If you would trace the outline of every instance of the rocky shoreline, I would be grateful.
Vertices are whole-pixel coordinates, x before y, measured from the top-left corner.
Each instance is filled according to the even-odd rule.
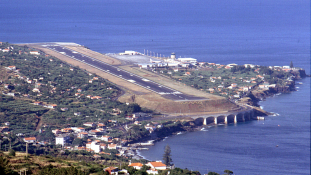
[[[260,108],[259,102],[264,100],[269,97],[271,97],[277,94],[282,93],[289,93],[295,91],[296,91],[296,86],[295,88],[296,81],[302,78],[309,77],[311,77],[307,75],[302,73],[303,76],[297,76],[292,80],[294,81],[290,81],[284,86],[276,86],[275,88],[271,88],[264,90],[260,90],[256,89],[250,92],[247,96],[242,99],[240,99],[241,102],[255,107]],[[195,125],[194,122],[188,121],[188,122],[187,126],[183,125],[183,126],[175,130],[171,130],[170,132],[166,132],[166,134],[159,137],[155,134],[145,141],[153,140],[153,143],[157,142],[162,141],[171,136],[180,134],[184,132],[192,132],[199,131],[203,129],[208,127],[209,128],[215,125],[216,124],[202,125]],[[269,112],[263,112],[256,110],[255,113],[256,116],[269,116],[276,115],[276,114]],[[145,158],[140,155],[138,150],[136,150],[135,153],[135,157],[141,159]]]

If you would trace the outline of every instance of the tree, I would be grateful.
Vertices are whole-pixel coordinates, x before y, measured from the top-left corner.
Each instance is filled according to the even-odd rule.
[[[9,156],[15,156],[16,154],[14,149],[10,149],[9,152]]]
[[[232,175],[233,173],[233,171],[229,170],[224,170],[224,172],[228,175]]]
[[[74,141],[72,142],[72,146],[73,145],[81,146],[83,144],[83,140],[79,138],[78,138],[74,139]]]
[[[10,169],[9,160],[3,157],[3,155],[0,155],[0,174],[2,175],[2,174],[4,175],[13,174],[13,171]]]
[[[290,64],[290,68],[291,68],[295,67],[293,66],[293,62],[291,60]]]
[[[165,165],[170,166],[171,166],[173,161],[172,162],[171,153],[171,149],[169,145],[166,145],[163,157],[164,163]]]

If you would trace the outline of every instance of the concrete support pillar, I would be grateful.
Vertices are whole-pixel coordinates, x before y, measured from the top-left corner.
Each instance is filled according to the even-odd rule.
[[[217,126],[217,117],[214,118],[214,122]]]
[[[237,123],[237,115],[235,115],[234,118],[234,123]]]
[[[203,121],[203,125],[207,125],[207,118],[204,118]]]
[[[225,116],[224,123],[227,124],[228,123],[227,116]]]
[[[250,118],[253,119],[254,119],[254,110],[252,109],[250,114]]]
[[[242,118],[243,122],[245,122],[244,114],[243,113]]]

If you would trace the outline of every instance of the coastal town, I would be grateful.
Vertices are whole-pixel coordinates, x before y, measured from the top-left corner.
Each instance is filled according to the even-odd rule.
[[[185,85],[191,86],[205,92],[222,96],[229,98],[239,99],[243,97],[253,89],[256,88],[263,90],[276,89],[278,86],[289,87],[296,78],[301,78],[300,73],[305,71],[303,69],[292,66],[294,65],[274,66],[270,66],[266,67],[258,65],[250,64],[238,65],[234,63],[225,65],[217,63],[203,62],[199,62],[194,58],[176,58],[175,53],[172,53],[170,57],[157,57],[151,53],[146,55],[135,51],[126,51],[123,53],[119,53],[119,55],[136,55],[143,56],[150,59],[150,63],[136,63],[139,68],[148,70],[155,73],[171,78]],[[303,72],[302,74],[303,78],[305,75]]]
[[[151,168],[145,171],[149,174],[158,174],[160,170],[174,169],[174,167],[166,165],[159,161],[144,162],[136,150],[145,149],[154,144],[154,140],[160,140],[172,134],[193,130],[204,127],[202,123],[197,126],[196,121],[176,117],[169,119],[159,112],[141,108],[138,104],[122,103],[114,101],[122,92],[118,87],[95,74],[65,63],[41,51],[31,48],[12,45],[5,43],[0,43],[1,65],[0,89],[1,93],[1,115],[11,117],[2,117],[0,130],[2,143],[1,150],[7,151],[13,147],[32,153],[49,154],[48,147],[64,152],[78,152],[78,154],[87,154],[91,160],[99,160],[114,159],[126,161],[131,161],[128,166],[140,170],[145,165]],[[224,65],[216,63],[200,62],[193,58],[177,58],[173,52],[170,58],[161,58],[153,56],[146,56],[134,51],[126,51],[118,55],[125,57],[129,55],[141,55],[146,57],[150,63],[136,63],[136,67],[167,78],[184,86],[188,86],[207,93],[225,97],[233,103],[240,101],[251,93],[268,91],[273,93],[288,92],[295,90],[295,80],[306,76],[303,69],[291,66],[271,66],[267,67],[250,64],[241,65],[233,64]],[[120,173],[127,174],[127,170],[112,166],[102,169],[110,174],[116,174]],[[22,116],[26,123],[15,118]]]

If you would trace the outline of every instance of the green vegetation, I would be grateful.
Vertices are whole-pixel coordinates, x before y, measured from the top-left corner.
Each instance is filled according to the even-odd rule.
[[[224,170],[224,172],[228,175],[232,175],[233,173],[233,171],[229,170]]]
[[[83,127],[84,122],[91,122],[104,124],[106,134],[113,137],[112,143],[121,145],[122,138],[129,143],[148,140],[155,137],[160,138],[182,131],[191,130],[196,126],[192,122],[169,121],[152,122],[148,121],[142,121],[134,125],[130,118],[131,114],[137,112],[153,112],[147,109],[142,108],[137,104],[125,104],[114,100],[122,93],[119,88],[102,78],[61,61],[40,51],[38,55],[29,53],[35,49],[24,46],[18,46],[3,42],[0,49],[10,48],[8,52],[0,52],[0,109],[0,119],[2,136],[0,134],[0,151],[7,151],[7,157],[1,154],[0,165],[0,174],[13,174],[25,168],[28,174],[88,174],[92,173],[105,174],[103,168],[121,165],[132,174],[145,174],[150,167],[144,166],[140,171],[126,165],[131,156],[127,157],[119,154],[117,149],[107,149],[95,156],[90,150],[76,149],[67,149],[55,144],[55,136],[52,132],[53,129],[59,129],[71,127]],[[247,77],[256,76],[254,69],[238,67],[231,70],[226,69],[206,71],[192,71],[190,75],[184,75],[187,70],[176,72],[171,75],[175,80],[206,91],[211,87],[218,85],[229,86],[236,81],[231,77],[241,75]],[[73,147],[78,146],[84,146],[89,142],[88,138],[78,138],[76,134],[70,134],[69,145]],[[176,168],[171,170],[160,171],[159,174],[166,174],[170,171],[171,174],[200,174],[199,172]],[[19,151],[26,152],[26,145],[22,137],[36,137],[36,143],[28,145],[28,157],[18,155]],[[166,166],[172,166],[171,150],[167,145],[163,158]],[[94,130],[96,127],[86,127],[86,131]],[[218,77],[211,83],[209,76]],[[164,70],[164,74],[168,74],[168,70]],[[276,76],[283,77],[275,72]]]
[[[171,175],[200,175],[200,172],[196,171],[191,171],[187,169],[184,169],[176,168],[172,170],[167,170],[161,171],[160,170],[159,175],[167,175],[168,173],[169,171]]]
[[[68,168],[56,168],[51,165],[50,165],[43,167],[43,169],[39,171],[38,175],[85,175],[86,173],[72,166],[71,166]]]
[[[0,96],[0,123],[11,122],[10,130],[13,134],[22,133],[28,136],[37,136],[33,132],[41,126],[45,126],[44,130],[49,130],[56,128],[71,126],[81,126],[86,122],[100,122],[106,124],[107,127],[116,125],[107,121],[112,120],[118,121],[118,125],[129,122],[124,117],[135,112],[145,111],[136,104],[127,105],[114,100],[121,92],[117,87],[104,79],[81,69],[67,64],[56,58],[39,51],[40,55],[31,55],[30,52],[34,49],[9,44],[4,42],[0,47],[0,49],[10,48],[10,52],[0,52],[0,71],[4,72],[0,76],[0,89],[2,89],[4,94],[14,94],[14,97],[5,95]],[[51,110],[43,105],[57,104],[56,108]],[[42,102],[42,105],[34,105],[34,101]],[[8,66],[14,66],[17,68],[10,70]],[[116,115],[114,111],[116,109],[120,112]],[[80,115],[73,115],[78,112]],[[8,84],[7,88],[4,86]]]
[[[290,64],[290,68],[291,68],[295,67],[293,66],[293,62],[291,60]]]
[[[231,98],[236,94],[243,95],[249,90],[256,87],[261,84],[267,82],[270,84],[276,84],[276,86],[287,86],[288,79],[292,77],[296,74],[295,71],[286,71],[279,67],[271,67],[252,65],[253,66],[235,65],[231,66],[219,65],[211,64],[206,63],[202,65],[198,65],[186,68],[181,68],[176,72],[172,69],[167,67],[165,68],[152,68],[154,72],[167,76],[181,83],[195,88],[210,93]]]
[[[167,166],[171,166],[173,161],[172,162],[171,153],[171,149],[169,145],[166,145],[164,152],[163,159],[165,165]]]

